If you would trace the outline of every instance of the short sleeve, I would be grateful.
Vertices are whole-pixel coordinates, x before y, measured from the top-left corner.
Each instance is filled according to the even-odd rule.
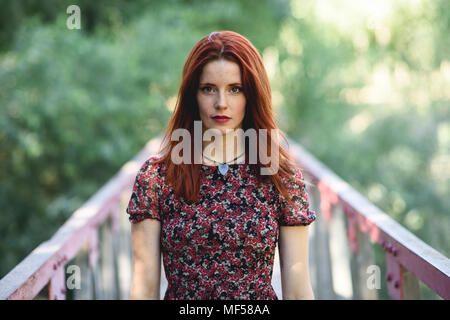
[[[309,200],[305,185],[302,181],[304,177],[299,168],[294,168],[294,179],[287,179],[282,176],[282,181],[283,181],[294,205],[289,204],[285,198],[280,193],[280,226],[297,226],[301,225],[305,226],[311,224],[316,218],[316,212],[309,210]]]
[[[158,200],[161,187],[158,166],[160,165],[151,163],[152,158],[150,158],[140,168],[136,176],[131,195],[126,212],[128,213],[130,222],[135,223],[139,222],[147,218],[150,218],[160,220],[160,216]]]

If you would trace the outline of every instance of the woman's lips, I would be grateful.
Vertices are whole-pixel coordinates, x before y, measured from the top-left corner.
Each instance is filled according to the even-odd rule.
[[[219,123],[224,123],[230,120],[231,119],[225,116],[214,116],[216,117],[211,118],[215,121]]]

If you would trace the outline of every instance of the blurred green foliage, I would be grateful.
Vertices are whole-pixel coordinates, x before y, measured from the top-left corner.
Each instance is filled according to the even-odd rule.
[[[446,255],[450,255],[449,183],[450,109],[450,2],[445,0],[359,2],[355,1],[294,0],[264,1],[175,1],[76,1],[81,8],[82,30],[66,29],[66,8],[72,1],[7,1],[0,1],[0,127],[0,257],[0,278],[4,275],[41,242],[49,238],[65,220],[97,190],[152,137],[161,132],[170,117],[168,103],[177,93],[183,64],[192,46],[211,31],[229,29],[247,36],[262,53],[272,84],[274,103],[280,127],[372,202],[431,246]],[[382,250],[377,250],[377,263],[384,267]]]
[[[421,239],[446,256],[450,256],[450,196],[450,36],[450,1],[377,1],[372,3],[352,1],[294,1],[292,3],[292,15],[282,25],[279,39],[267,53],[267,61],[276,60],[280,63],[274,68],[273,84],[279,106],[279,118],[290,137],[298,141],[336,173],[377,206]],[[377,250],[377,264],[384,268],[384,253]],[[424,293],[425,299],[434,297],[429,291]],[[384,289],[380,296],[388,298]]]
[[[450,3],[446,1],[403,1],[394,3],[381,1],[366,10],[374,9],[364,20],[364,10],[356,11],[356,2],[346,8],[331,1],[317,1],[313,4],[294,0],[293,15],[283,23],[280,39],[275,46],[278,52],[280,65],[274,79],[274,88],[282,97],[280,121],[286,124],[287,132],[375,204],[434,248],[448,256],[450,252],[449,230],[450,142],[450,55]],[[377,15],[375,10],[384,3],[389,6],[389,14]],[[341,18],[359,12],[358,18],[348,22]]]
[[[80,1],[82,30],[69,30],[66,26],[68,1],[35,1],[13,2],[5,2],[2,24],[15,27],[0,33],[4,50],[0,54],[0,181],[0,211],[0,278],[7,273],[41,242],[48,239],[68,217],[116,173],[119,168],[139,151],[148,140],[162,131],[171,116],[165,102],[177,93],[184,61],[194,44],[212,31],[230,29],[247,35],[256,46],[264,47],[275,41],[280,23],[288,12],[287,2],[280,2],[275,6],[267,1],[152,1],[127,2],[123,1]],[[265,32],[261,33],[257,21],[264,21]],[[242,14],[251,10],[252,20]]]

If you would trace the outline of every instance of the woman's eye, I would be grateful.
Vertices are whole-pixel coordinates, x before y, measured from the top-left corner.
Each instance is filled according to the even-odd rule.
[[[237,91],[233,91],[233,93],[239,93],[243,90],[242,89],[241,87],[236,87],[238,86],[234,87],[233,86],[232,90],[237,89]]]
[[[236,94],[242,92],[242,88],[237,86],[233,87],[232,86],[231,92]],[[202,91],[206,93],[211,93],[213,90],[213,88],[209,86],[204,86],[206,87],[201,88],[201,92]]]
[[[203,86],[202,91],[208,93],[211,91],[207,91],[207,89],[211,89],[211,87],[207,86],[208,87],[204,87]]]

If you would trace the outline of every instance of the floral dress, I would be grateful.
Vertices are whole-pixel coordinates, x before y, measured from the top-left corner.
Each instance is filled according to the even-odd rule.
[[[250,164],[245,163],[229,165],[229,171],[223,176],[216,166],[201,165],[201,178],[200,197],[196,203],[190,204],[175,195],[173,189],[165,183],[165,163],[156,164],[150,163],[157,157],[151,157],[142,166],[137,174],[128,206],[126,210],[132,223],[136,223],[148,218],[160,220],[161,226],[161,234],[160,243],[164,268],[168,284],[163,300],[184,299],[213,299],[274,300],[278,299],[271,283],[275,251],[279,235],[280,226],[308,225],[316,219],[316,212],[309,210],[308,196],[303,183],[283,180],[296,206],[288,205],[271,181],[258,186],[256,173]],[[300,170],[295,167],[295,178],[304,178]]]

